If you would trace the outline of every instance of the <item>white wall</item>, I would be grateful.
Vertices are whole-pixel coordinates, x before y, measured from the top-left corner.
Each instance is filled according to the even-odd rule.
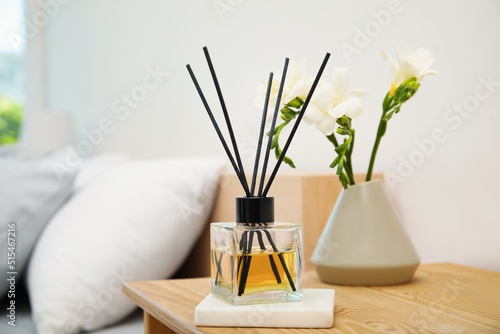
[[[500,83],[500,1],[401,1],[401,12],[390,16],[388,23],[363,46],[356,38],[359,29],[374,28],[374,13],[388,8],[389,1],[240,1],[236,0],[204,1],[120,1],[74,0],[60,8],[45,30],[48,108],[69,111],[74,115],[78,130],[93,131],[104,118],[113,123],[112,130],[93,148],[94,152],[126,151],[137,157],[204,155],[224,155],[221,147],[185,69],[185,64],[191,63],[216,113],[220,113],[201,48],[206,44],[211,52],[238,138],[245,151],[251,151],[251,139],[257,135],[260,112],[251,104],[257,85],[265,81],[270,70],[281,67],[284,57],[298,53],[308,57],[311,73],[315,73],[326,51],[334,53],[326,75],[330,75],[333,65],[349,65],[352,69],[352,87],[370,90],[371,94],[366,100],[364,116],[354,122],[357,133],[354,161],[355,172],[365,172],[381,111],[381,102],[390,85],[390,65],[381,59],[379,49],[385,49],[394,55],[396,47],[408,45],[428,47],[436,53],[435,68],[440,74],[425,79],[418,93],[391,122],[378,154],[375,170],[396,173],[403,167],[402,160],[419,157],[417,142],[431,138],[434,130],[441,129],[446,139],[407,172],[403,180],[392,187],[395,202],[424,261],[452,261],[500,270],[500,211],[499,207],[500,133],[500,88],[498,83],[469,115],[445,120],[449,108],[471,102],[482,77]],[[301,171],[329,171],[327,167],[335,155],[330,143],[314,128],[303,123],[289,152]],[[139,88],[149,68],[162,68],[169,75],[122,119],[124,112],[121,96]],[[360,47],[359,53],[350,57],[341,50],[342,43]],[[214,8],[218,4],[226,4],[228,10],[221,14]],[[115,114],[111,106],[114,101],[121,109]]]

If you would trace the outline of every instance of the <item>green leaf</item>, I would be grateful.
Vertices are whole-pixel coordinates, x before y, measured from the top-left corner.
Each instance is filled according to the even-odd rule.
[[[347,190],[348,188],[349,182],[346,174],[344,173],[343,173],[339,175],[339,179],[344,189]]]
[[[288,158],[290,157],[285,156],[283,160],[283,162],[284,162],[290,166],[290,167],[295,168],[296,168],[292,160],[293,159]]]
[[[329,167],[331,168],[335,168],[340,162],[342,160],[343,156],[339,155],[339,157],[338,155],[330,165]]]
[[[343,141],[345,142],[341,144],[335,148],[335,151],[340,155],[344,155],[348,147],[348,145],[347,141]]]
[[[271,149],[274,149],[276,159],[279,159],[280,155],[281,155],[282,151],[279,145],[279,138],[281,131],[284,127],[290,123],[290,120],[289,120],[285,122],[274,128],[274,135],[271,144]],[[293,162],[290,158],[285,156],[282,160],[291,167],[296,168]]]
[[[276,135],[272,138],[272,141],[270,149],[273,149],[278,147],[279,137],[280,136]],[[279,158],[279,155],[278,156]]]
[[[392,111],[388,113],[384,116],[383,117],[383,121],[388,122],[392,117],[394,113],[394,111]]]
[[[276,159],[280,159],[279,158],[281,154],[281,149],[278,147],[276,147],[274,153],[275,151],[275,155]]]
[[[289,165],[290,167],[295,168],[297,168],[296,167],[293,162],[289,157],[285,156],[284,155],[283,162]],[[278,145],[275,149],[275,156],[278,160],[282,153],[282,151]]]
[[[280,117],[284,120],[286,121],[290,121],[295,118],[298,113],[290,109],[285,107],[286,108],[281,109],[281,113]]]
[[[295,111],[287,107],[285,107],[281,109],[280,112],[282,113],[295,114]]]
[[[343,156],[341,156],[342,158],[341,158],[337,167],[337,169],[336,173],[339,175],[343,173],[343,169],[344,165],[343,161]]]

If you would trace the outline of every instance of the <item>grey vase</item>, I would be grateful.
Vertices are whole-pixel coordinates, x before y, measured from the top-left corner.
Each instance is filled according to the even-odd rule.
[[[351,186],[342,192],[324,229],[311,259],[319,277],[323,282],[342,285],[373,286],[393,285],[406,283],[411,280],[420,263],[419,257],[411,241],[402,224],[399,216],[379,179]]]

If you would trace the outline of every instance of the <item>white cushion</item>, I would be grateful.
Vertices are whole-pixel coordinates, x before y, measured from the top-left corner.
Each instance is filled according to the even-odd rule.
[[[207,222],[216,193],[221,161],[212,159],[178,159],[171,160],[131,161],[120,164],[113,172],[78,191],[52,219],[40,237],[28,268],[28,285],[34,320],[40,334],[73,333],[83,330],[93,330],[119,321],[134,310],[135,305],[121,293],[121,282],[169,278],[183,262]]]
[[[76,192],[97,181],[101,178],[106,176],[124,162],[129,160],[128,154],[112,153],[108,153],[106,154],[102,154],[90,157],[82,160],[80,167],[73,186],[73,191]]]
[[[73,182],[77,169],[69,169],[63,174],[58,174],[54,171],[53,163],[64,164],[65,154],[61,152],[44,158],[30,161],[19,161],[11,155],[0,159],[0,271],[2,275],[0,282],[0,295],[5,296],[8,289],[7,277],[14,276],[17,283],[27,264],[29,256],[36,241],[42,229],[54,213],[58,209],[71,193]],[[15,256],[9,256],[10,265],[8,265],[8,243],[14,248]],[[9,225],[14,228],[12,234],[7,233]],[[7,272],[18,272],[12,275]]]

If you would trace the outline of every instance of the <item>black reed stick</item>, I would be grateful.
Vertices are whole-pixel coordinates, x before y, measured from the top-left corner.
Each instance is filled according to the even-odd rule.
[[[258,169],[261,149],[266,120],[270,93],[272,87],[273,73],[271,72],[269,76],[267,89],[265,99],[260,129],[259,135],[256,155],[253,173],[251,188],[250,192],[252,197],[254,195],[255,187]]]
[[[249,238],[246,251],[243,253],[247,255],[245,258],[243,262],[243,266],[239,284],[238,296],[240,296],[244,294],[245,289],[248,276],[251,262],[252,258],[251,254],[252,248],[253,238],[255,231],[250,231],[249,236]]]
[[[189,73],[197,91],[210,118],[213,125],[228,157],[246,193],[246,196],[250,196],[248,188],[244,186],[245,182],[234,160],[225,140],[215,119],[211,111],[207,101],[192,70],[190,64],[186,65],[186,66]]]
[[[286,58],[281,79],[281,81],[277,98],[270,131],[268,141],[266,153],[263,165],[262,173],[260,181],[259,192],[259,197],[265,197],[262,193],[268,161],[273,137],[279,108],[282,94],[285,82],[286,76],[289,60],[289,58]]]
[[[217,269],[215,281],[215,285],[217,285],[219,276],[220,275],[222,280],[222,275],[221,262],[223,255],[222,251],[219,259],[217,259],[217,254],[214,250],[215,260],[215,261]]]
[[[227,126],[231,141],[234,151],[236,159],[243,181],[243,186],[247,194],[248,192],[248,186],[243,166],[234,134],[229,116],[219,83],[207,48],[206,45],[203,49],[216,89],[217,93],[222,109],[223,113]]]
[[[215,266],[217,262],[216,262],[215,258],[216,260],[216,253],[214,249],[211,249],[211,263],[214,267]],[[217,270],[215,282],[217,283],[217,278],[219,274],[219,271],[217,267]]]
[[[271,175],[269,179],[265,189],[261,196],[265,197],[269,190],[283,160],[292,140],[303,117],[309,103],[313,95],[317,85],[320,79],[328,61],[331,53],[327,53],[324,58],[319,70],[308,94],[301,111],[297,118],[281,154]]]
[[[281,283],[281,279],[276,265],[272,254],[270,254],[268,255],[271,267],[276,279],[277,283],[279,284]],[[265,251],[267,250],[264,244],[263,238],[262,237],[262,233],[261,231],[257,231],[257,235],[259,244],[261,250]]]
[[[244,231],[241,238],[239,245],[241,253],[244,254],[245,250],[246,250],[247,238],[248,231]],[[241,266],[243,260],[243,256],[241,256],[238,263],[237,272],[237,276],[238,276]],[[245,226],[247,226],[246,224]]]
[[[269,231],[265,230],[264,231],[272,247],[274,252],[278,253],[278,257],[283,267],[288,280],[293,291],[297,291],[295,286],[292,278],[285,261],[282,253],[280,253],[277,247],[272,239],[272,237]]]

